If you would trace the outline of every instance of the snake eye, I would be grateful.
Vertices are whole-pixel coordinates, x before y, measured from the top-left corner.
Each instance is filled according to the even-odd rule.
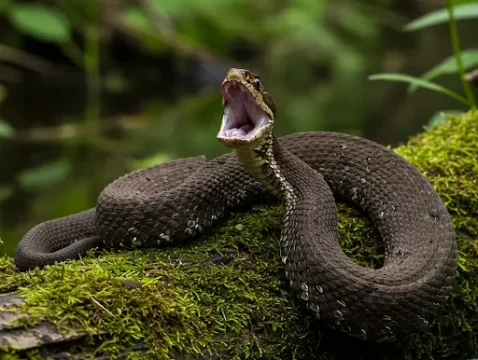
[[[261,82],[259,78],[255,78],[253,82],[253,84],[255,88],[255,89],[259,91],[260,90]]]

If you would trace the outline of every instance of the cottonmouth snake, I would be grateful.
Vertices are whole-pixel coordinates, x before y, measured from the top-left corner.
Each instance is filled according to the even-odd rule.
[[[257,75],[246,70],[230,69],[221,87],[225,112],[218,139],[236,152],[206,162],[204,157],[186,158],[136,171],[118,179],[105,188],[98,198],[96,209],[39,224],[27,233],[17,247],[15,261],[20,271],[78,257],[92,247],[123,248],[156,247],[184,241],[210,228],[234,209],[259,201],[271,193],[283,202],[286,210],[280,239],[282,260],[291,286],[313,314],[336,330],[369,341],[392,341],[425,329],[436,317],[446,300],[453,284],[456,265],[456,248],[454,232],[449,214],[431,185],[412,165],[387,148],[362,138],[331,132],[304,132],[276,139],[271,133],[276,113],[275,105]],[[379,269],[364,268],[351,261],[341,249],[337,232],[337,218],[334,196],[350,202],[364,210],[373,221],[386,244],[384,266]]]

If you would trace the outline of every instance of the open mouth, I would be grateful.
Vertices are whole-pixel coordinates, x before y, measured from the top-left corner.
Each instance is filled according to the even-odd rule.
[[[252,95],[245,85],[233,80],[223,84],[221,90],[224,100],[224,114],[221,127],[217,137],[221,140],[238,140],[242,142],[249,142],[258,138],[265,132],[267,125],[271,123],[270,116],[257,104]]]

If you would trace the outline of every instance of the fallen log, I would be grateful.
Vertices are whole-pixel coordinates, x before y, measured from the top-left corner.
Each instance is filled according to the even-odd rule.
[[[457,234],[458,248],[457,282],[443,314],[428,331],[401,342],[390,344],[370,344],[339,335],[311,316],[290,291],[284,277],[280,262],[278,241],[282,208],[276,205],[257,206],[247,212],[237,213],[211,234],[184,245],[165,249],[136,251],[96,252],[80,260],[61,263],[23,273],[16,272],[11,257],[0,258],[0,318],[0,359],[33,358],[78,359],[87,357],[96,359],[117,358],[160,359],[335,359],[470,359],[478,355],[478,112],[473,111],[461,116],[455,117],[445,124],[426,131],[395,150],[419,168],[432,183],[444,201],[452,217]],[[371,267],[380,267],[383,257],[383,245],[370,223],[358,211],[339,203],[340,231],[344,251],[359,264]]]

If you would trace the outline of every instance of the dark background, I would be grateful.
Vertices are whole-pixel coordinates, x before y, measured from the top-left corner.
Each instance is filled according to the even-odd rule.
[[[452,53],[447,23],[416,32],[403,32],[403,26],[413,19],[443,6],[445,2],[428,0],[250,0],[73,0],[39,1],[0,0],[0,239],[0,253],[11,254],[16,244],[28,229],[39,222],[77,212],[94,206],[97,195],[105,185],[126,172],[153,163],[190,155],[206,154],[210,158],[227,151],[215,140],[222,115],[219,85],[229,67],[244,67],[258,73],[278,105],[277,135],[310,130],[330,130],[359,135],[384,144],[397,145],[421,130],[439,110],[463,110],[460,104],[439,94],[422,90],[410,96],[404,83],[368,81],[368,75],[384,72],[398,72],[420,75]],[[476,46],[476,21],[459,22],[462,47]],[[447,76],[438,81],[458,92],[462,92],[457,76]]]

